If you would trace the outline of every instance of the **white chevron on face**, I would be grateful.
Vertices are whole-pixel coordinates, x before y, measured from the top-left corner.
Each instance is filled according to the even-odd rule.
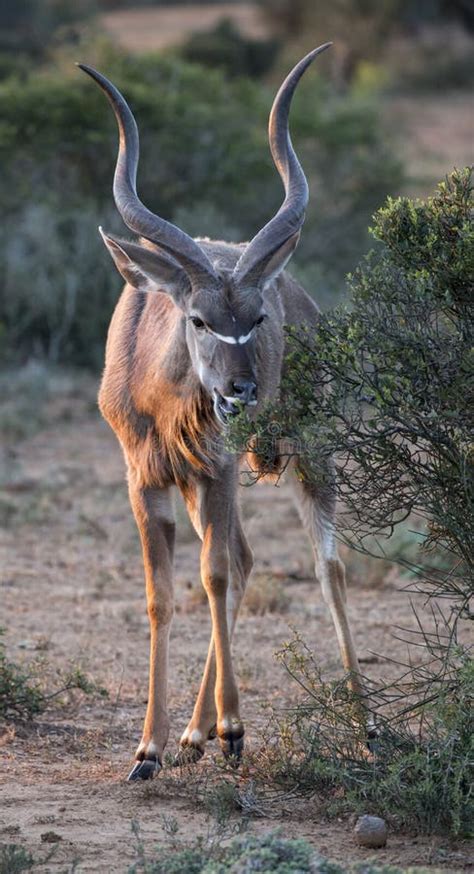
[[[217,338],[223,342],[233,345],[242,345],[248,342],[253,333],[254,329],[252,328],[250,332],[246,335],[243,335],[237,338],[232,336],[228,336],[222,335],[216,332],[209,329],[212,334]]]

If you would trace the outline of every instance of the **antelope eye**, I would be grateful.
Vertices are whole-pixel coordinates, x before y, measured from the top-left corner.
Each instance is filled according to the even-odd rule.
[[[265,318],[265,315],[262,315],[256,320],[255,325],[258,326],[262,324]]]
[[[204,328],[205,324],[203,320],[202,320],[198,317],[191,317],[191,321],[195,328],[200,329]]]

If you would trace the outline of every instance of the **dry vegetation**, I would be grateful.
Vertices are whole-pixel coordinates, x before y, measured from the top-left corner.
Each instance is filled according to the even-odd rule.
[[[43,390],[35,389],[36,406],[44,411],[36,433],[3,440],[1,463],[3,529],[1,551],[3,616],[8,618],[5,640],[9,658],[20,664],[35,663],[35,670],[50,686],[57,683],[57,671],[77,666],[109,694],[105,697],[93,690],[56,697],[32,724],[4,724],[2,737],[0,840],[26,847],[42,859],[49,840],[56,841],[54,857],[39,870],[61,871],[75,859],[81,860],[77,871],[126,871],[137,856],[130,823],[137,819],[147,849],[164,840],[170,816],[177,821],[183,841],[208,832],[208,802],[221,778],[212,761],[217,751],[212,743],[204,760],[187,774],[168,768],[153,785],[129,786],[123,782],[140,732],[146,697],[148,631],[138,539],[128,505],[121,454],[113,436],[94,409],[95,382],[76,384],[74,376],[57,381],[43,373]],[[295,686],[273,656],[296,626],[318,655],[328,677],[341,676],[333,627],[312,577],[310,553],[285,484],[242,489],[245,524],[256,555],[256,568],[236,636],[235,650],[249,750],[258,750],[268,719],[268,704],[281,708],[295,701]],[[207,607],[198,592],[198,543],[178,506],[180,533],[176,557],[176,616],[172,635],[170,700],[172,727],[169,749],[173,753],[196,696],[210,633]],[[404,581],[370,568],[370,577],[348,553],[350,613],[365,672],[375,679],[398,672],[382,655],[405,657],[406,646],[394,638],[394,625],[415,625],[408,598],[402,590]],[[282,796],[255,802],[249,796],[249,774],[243,766],[241,787],[251,812],[251,830],[261,833],[280,825],[284,835],[304,837],[322,853],[342,862],[366,860],[372,852],[354,846],[350,819],[328,822],[321,801]],[[393,834],[376,861],[404,865],[431,864],[452,872],[468,867],[469,850],[466,843]],[[232,808],[230,823],[239,824],[242,814]],[[11,434],[13,405],[9,405],[8,427]]]
[[[126,9],[107,13],[101,17],[101,22],[107,33],[127,50],[140,52],[157,50],[180,44],[192,33],[211,29],[222,19],[231,20],[245,35],[256,39],[267,35],[268,29],[261,17],[259,8],[254,3],[222,3],[218,4],[205,4],[160,8]]]

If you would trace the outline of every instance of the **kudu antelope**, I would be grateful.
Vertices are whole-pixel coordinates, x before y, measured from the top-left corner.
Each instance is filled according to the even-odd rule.
[[[100,410],[117,435],[127,462],[130,500],[141,538],[151,634],[149,692],[143,733],[129,780],[147,779],[160,770],[169,732],[167,705],[168,640],[173,612],[172,564],[175,528],[170,491],[175,484],[180,490],[201,543],[201,576],[210,606],[213,630],[202,682],[190,722],[182,735],[177,761],[198,759],[203,753],[206,741],[217,734],[224,755],[241,755],[244,732],[231,656],[231,639],[253,559],[242,528],[237,501],[239,459],[226,451],[222,433],[230,418],[244,406],[252,413],[278,393],[285,353],[285,324],[315,324],[319,312],[314,302],[284,270],[298,242],[308,198],[307,181],[292,146],[288,128],[289,109],[296,86],[313,59],[331,44],[324,44],[307,55],[292,70],[278,92],[269,117],[270,150],[285,188],[285,200],[277,213],[249,243],[238,245],[193,238],[147,209],[137,196],[136,185],[139,144],[135,119],[120,92],[96,70],[80,65],[99,85],[112,105],[118,123],[120,142],[113,187],[116,206],[126,225],[141,238],[133,243],[100,233],[126,285],[112,317],[107,344],[105,369],[99,396]],[[334,622],[342,659],[355,690],[361,691],[359,668],[346,614],[344,568],[337,554],[333,531],[334,497],[331,486],[316,486],[301,479],[297,461],[292,463],[295,498],[315,554],[316,573]]]

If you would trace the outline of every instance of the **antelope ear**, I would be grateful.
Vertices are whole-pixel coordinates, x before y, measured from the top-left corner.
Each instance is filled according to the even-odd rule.
[[[282,244],[275,249],[270,251],[246,273],[242,276],[237,273],[237,280],[239,284],[258,287],[263,291],[272,283],[283,270],[291,257],[298,243],[300,235],[299,231],[293,234]]]
[[[259,278],[259,285],[263,290],[271,284],[284,269],[294,252],[298,243],[300,236],[300,232],[298,231],[287,239],[276,251],[270,254],[267,260],[266,259],[260,267],[263,268]]]
[[[106,234],[99,226],[99,231],[106,246],[119,272],[128,283],[138,290],[144,292],[160,291],[169,294],[178,306],[183,308],[185,297],[189,294],[191,287],[190,281],[186,273],[172,258],[161,251],[147,248],[138,244],[118,239]]]

